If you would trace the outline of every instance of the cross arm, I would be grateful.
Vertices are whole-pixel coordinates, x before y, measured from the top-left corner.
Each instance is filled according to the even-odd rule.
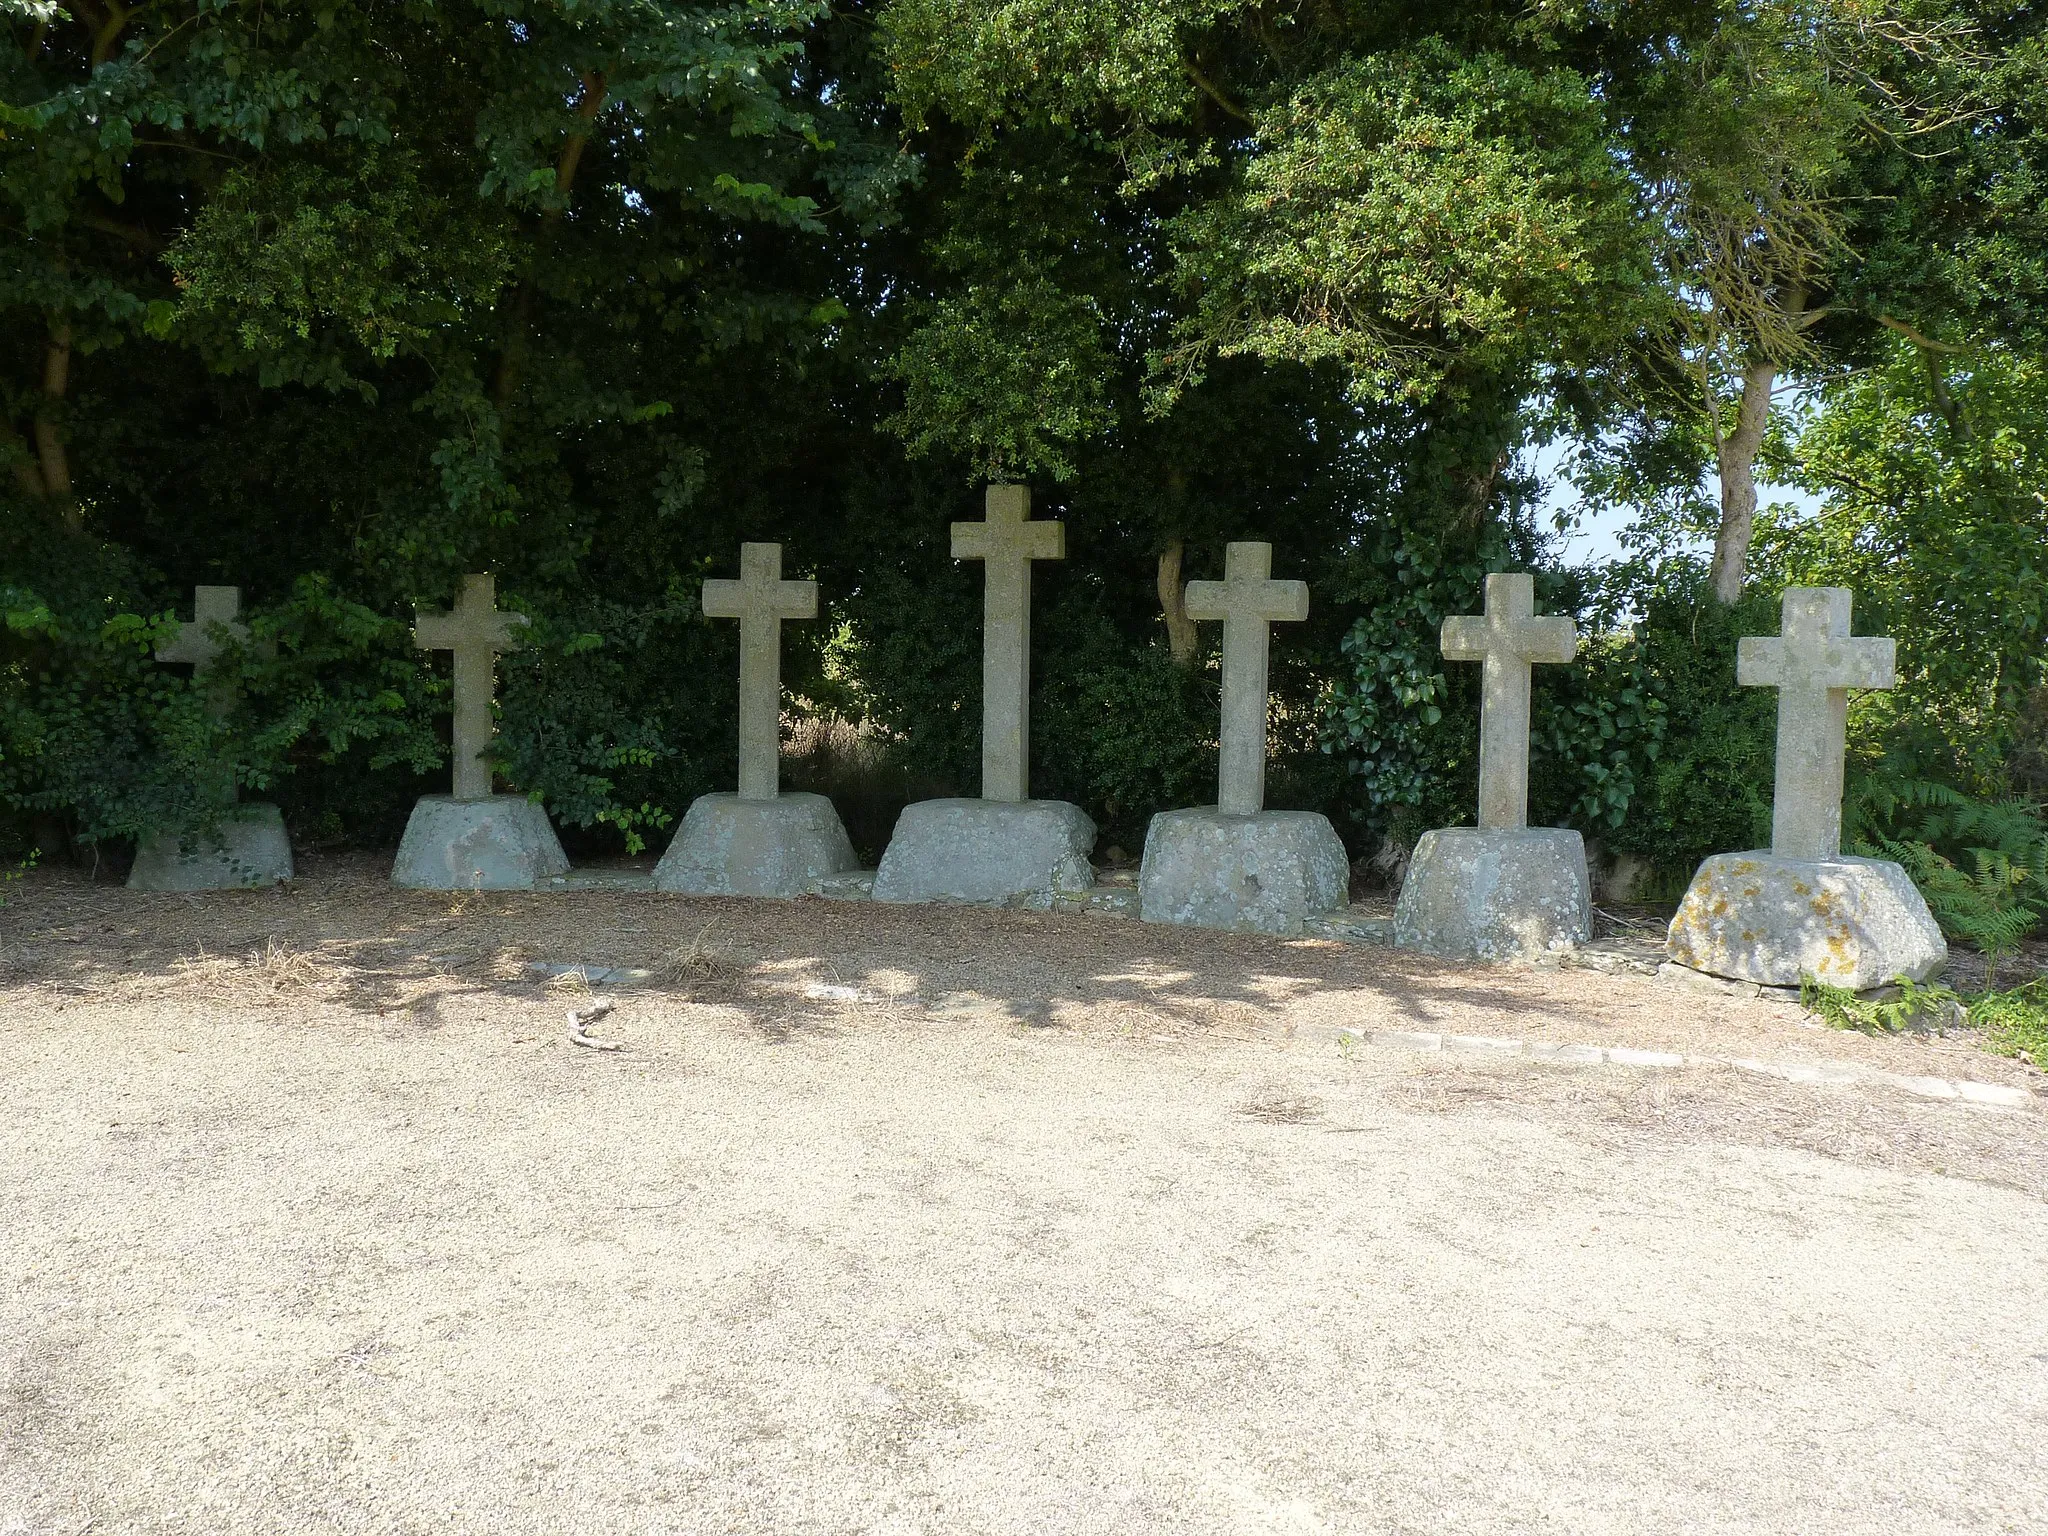
[[[1778,637],[1751,637],[1739,638],[1737,656],[1737,681],[1740,686],[1757,687],[1777,686],[1784,674],[1784,641]]]
[[[1896,644],[1893,639],[1881,637],[1860,637],[1831,643],[1826,649],[1824,663],[1831,687],[1885,690],[1896,687]]]
[[[774,611],[777,617],[788,619],[816,619],[819,606],[819,588],[816,580],[788,580],[780,583],[773,600]]]
[[[987,559],[1007,553],[1029,560],[1057,560],[1065,558],[1064,522],[1057,520],[1035,520],[1012,524],[991,524],[984,522],[959,522],[951,525],[951,554],[954,559]]]
[[[746,604],[746,587],[744,581],[728,578],[713,578],[704,580],[701,601],[702,612],[708,617],[727,618],[743,618]]]
[[[1220,581],[1201,580],[1186,582],[1183,592],[1183,610],[1187,617],[1194,620],[1209,622],[1228,620],[1229,612],[1227,601],[1229,590],[1227,583]]]
[[[1442,621],[1440,636],[1441,652],[1446,660],[1465,662],[1484,661],[1490,649],[1489,626],[1483,618],[1468,616],[1450,616]]]
[[[1523,620],[1513,626],[1512,637],[1517,653],[1532,663],[1569,663],[1577,657],[1580,642],[1575,623],[1569,618],[1552,616]]]

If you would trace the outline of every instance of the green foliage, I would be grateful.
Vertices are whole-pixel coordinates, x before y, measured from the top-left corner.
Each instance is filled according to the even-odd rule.
[[[571,612],[536,616],[522,648],[500,659],[501,730],[495,740],[496,761],[512,786],[543,799],[558,822],[579,827],[615,827],[628,853],[642,851],[647,833],[665,828],[674,817],[668,803],[682,803],[731,778],[736,758],[730,711],[693,712],[689,693],[660,685],[662,679],[727,671],[736,648],[701,619],[695,598],[674,588],[661,602],[642,607],[585,598]]]
[[[1489,564],[1483,557],[1450,563],[1428,548],[1399,544],[1375,561],[1375,600],[1348,628],[1341,643],[1346,668],[1328,682],[1321,701],[1321,749],[1341,757],[1363,798],[1367,820],[1378,828],[1399,827],[1406,840],[1424,827],[1464,821],[1476,793],[1477,724],[1471,705],[1477,694],[1462,670],[1446,670],[1437,641],[1443,616],[1472,610]]]
[[[1521,377],[1536,362],[1587,354],[1622,334],[1648,266],[1642,225],[1586,80],[1569,70],[1530,71],[1494,53],[1463,56],[1440,38],[1350,60],[1309,79],[1255,118],[1253,143],[1228,194],[1188,209],[1171,228],[1182,281],[1197,297],[1161,364],[1169,391],[1195,375],[1209,353],[1339,364],[1364,396],[1423,398],[1457,375]]]
[[[1178,664],[1159,643],[1132,652],[1113,632],[1100,625],[1083,643],[1064,650],[1038,692],[1035,720],[1036,749],[1035,778],[1043,781],[1045,793],[1083,803],[1097,815],[1106,842],[1141,848],[1149,817],[1161,810],[1214,802],[1217,791],[1217,674],[1210,666]]]
[[[1925,1025],[1961,1002],[1950,988],[1937,984],[1917,984],[1904,977],[1895,978],[1896,996],[1886,999],[1859,997],[1856,993],[1824,983],[1811,976],[1801,976],[1800,1005],[1830,1027],[1872,1034],[1893,1034]]]
[[[2018,801],[1979,802],[1943,784],[1872,775],[1845,801],[1844,837],[1852,851],[1896,861],[1907,870],[1945,932],[1984,952],[1991,970],[2048,916],[2048,824],[2038,807]],[[1959,867],[1957,860],[1968,860],[1970,870]]]
[[[1983,1032],[1984,1045],[1996,1053],[2023,1059],[2038,1068],[2048,1069],[2048,979],[2037,979],[2003,992],[1986,991],[1970,1001],[1967,1011],[1972,1024]]]
[[[1759,536],[1758,568],[1772,580],[1854,588],[1860,629],[1898,636],[1900,687],[1883,704],[1885,746],[1898,773],[1950,780],[1979,796],[1998,795],[2025,699],[2048,675],[2048,527],[2040,490],[2048,480],[2048,364],[1998,347],[1951,359],[1923,355],[1902,340],[1885,349],[1882,365],[1823,388],[1816,411],[1788,446],[1790,468],[1799,481],[1825,499],[1820,514],[1802,522],[1771,522]]]

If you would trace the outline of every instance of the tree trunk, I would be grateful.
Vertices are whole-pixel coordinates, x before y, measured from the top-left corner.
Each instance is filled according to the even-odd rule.
[[[46,352],[43,385],[43,402],[33,423],[43,494],[74,531],[82,526],[82,516],[75,501],[67,452],[57,417],[67,391],[72,350],[72,328],[68,319],[53,326]]]
[[[1732,606],[1741,595],[1753,533],[1757,499],[1754,468],[1768,422],[1776,364],[1755,359],[1745,368],[1735,430],[1720,439],[1717,449],[1721,518],[1708,579],[1717,602]]]
[[[1184,542],[1176,538],[1169,542],[1158,558],[1157,591],[1173,660],[1182,665],[1191,665],[1197,653],[1198,631],[1196,623],[1187,616],[1185,608],[1185,583],[1182,578]]]
[[[569,198],[590,133],[590,127],[607,100],[606,76],[601,72],[585,72],[581,77],[581,92],[575,109],[579,122],[559,153],[554,186],[560,202],[544,210],[532,260],[538,261],[551,244]],[[501,410],[510,403],[520,383],[536,322],[537,297],[531,270],[519,280],[513,296],[507,336],[492,389],[494,402]]]

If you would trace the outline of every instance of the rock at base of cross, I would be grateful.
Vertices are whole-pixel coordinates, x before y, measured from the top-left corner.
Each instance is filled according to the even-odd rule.
[[[1227,814],[1212,806],[1157,813],[1149,825],[1139,877],[1139,914],[1144,921],[1298,936],[1308,919],[1343,907],[1348,899],[1349,863],[1340,839],[1326,817],[1314,812],[1266,810],[1249,815]]]
[[[691,804],[675,837],[653,874],[655,890],[681,893],[762,897],[794,897],[818,892],[826,879],[859,868],[845,828],[829,798],[811,793],[781,793],[771,799],[749,800],[729,792],[702,795]]]
[[[1904,978],[1918,983],[1942,971],[1948,959],[1946,944],[1927,904],[1899,864],[1844,855],[1824,860],[1795,860],[1753,851],[1712,856],[1701,864],[1670,926],[1666,949],[1673,961],[1699,972],[1765,986],[1797,987],[1805,976],[1857,993]]]
[[[1591,940],[1590,884],[1582,837],[1576,830],[1546,828],[1487,829],[1462,827],[1427,831],[1417,844],[1396,905],[1394,932],[1397,946],[1449,958],[1499,961],[1556,953]]]
[[[261,888],[294,878],[292,849],[278,806],[261,802],[238,805],[214,829],[187,834],[157,833],[142,838],[127,883],[129,889],[168,892]]]
[[[1078,806],[1058,801],[1026,800],[1013,802],[958,798],[915,802],[902,811],[873,883],[872,899],[892,903],[948,902],[1049,909],[1059,897],[1082,894],[1093,886],[1093,871],[1089,859],[1098,832],[1094,822]]]
[[[403,887],[432,890],[528,890],[541,880],[568,873],[570,864],[542,806],[520,795],[497,795],[476,799],[459,799],[446,795],[429,795],[420,797],[410,817],[394,865],[392,883]]]

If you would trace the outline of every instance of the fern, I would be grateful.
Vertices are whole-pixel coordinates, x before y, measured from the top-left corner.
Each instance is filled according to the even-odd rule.
[[[2048,827],[2039,807],[2018,800],[1978,801],[1937,782],[1875,778],[1865,780],[1845,804],[1845,824],[1854,852],[1898,861],[1921,891],[1944,932],[1984,952],[1990,971],[2048,916]],[[1974,874],[1958,866],[1966,859]]]

